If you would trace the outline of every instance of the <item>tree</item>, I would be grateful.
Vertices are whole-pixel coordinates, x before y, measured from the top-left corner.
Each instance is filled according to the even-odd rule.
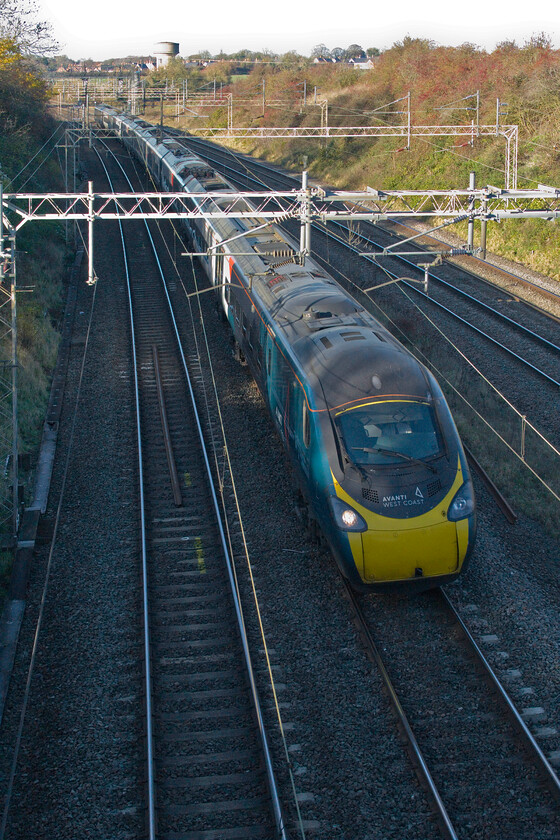
[[[552,50],[552,39],[544,32],[540,32],[532,35],[530,39],[525,42],[524,49],[531,50]]]
[[[344,57],[346,60],[355,59],[361,59],[365,57],[364,48],[357,44],[351,44],[344,52]]]
[[[254,55],[249,49],[243,49],[230,55],[230,58],[234,60],[243,61],[249,61],[254,59]]]
[[[290,69],[297,70],[305,68],[309,65],[309,59],[297,53],[298,52],[293,50],[285,53],[281,56],[281,64],[284,69]]]
[[[431,39],[419,38],[414,38],[409,35],[406,35],[401,42],[398,41],[394,43],[393,48],[394,49],[403,53],[409,51],[413,51],[417,54],[426,54],[435,49],[437,44]]]
[[[12,136],[17,132],[40,131],[45,121],[45,115],[49,92],[47,83],[30,68],[29,60],[24,57],[19,46],[13,38],[0,38],[0,135]]]
[[[324,44],[317,44],[313,49],[311,53],[311,58],[318,58],[327,59],[331,57],[331,52],[328,47]]]
[[[219,61],[211,63],[203,70],[204,78],[219,84],[229,84],[232,71],[232,66],[231,62]]]
[[[370,47],[366,49],[366,55],[370,58],[378,57],[381,53],[379,49],[375,47]]]
[[[515,40],[510,40],[508,39],[497,43],[496,48],[497,52],[509,53],[514,52],[520,50]]]
[[[173,83],[178,85],[182,84],[185,79],[191,78],[192,72],[185,66],[185,62],[181,58],[173,57],[166,64],[148,75],[146,79],[146,84],[151,87],[161,87],[168,83]]]
[[[199,52],[188,56],[189,60],[196,61],[207,61],[211,60],[212,56],[208,50],[203,50]]]
[[[45,21],[37,21],[38,5],[34,0],[0,0],[0,37],[12,39],[24,55],[44,55],[54,53],[59,49],[59,45],[54,38],[52,33],[51,24]]]

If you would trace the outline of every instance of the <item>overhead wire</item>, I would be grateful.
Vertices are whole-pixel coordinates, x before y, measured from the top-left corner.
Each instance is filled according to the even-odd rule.
[[[40,154],[43,150],[56,136],[59,132],[62,133],[63,129],[63,125],[58,125],[49,137],[41,147],[19,171],[19,172],[15,174],[11,180],[13,184]],[[19,188],[22,189],[36,173],[43,164],[50,156],[56,147],[55,143],[48,154],[41,163]]]
[[[268,186],[262,178],[254,173],[249,168],[244,162],[241,153],[237,154],[234,150],[224,146],[224,150],[242,167],[246,174],[249,174],[264,186]],[[557,498],[559,498],[551,487],[528,465],[502,437],[498,431],[492,427],[488,421],[481,417],[481,418],[492,430],[517,456],[549,491]],[[503,169],[481,162],[472,161],[472,159],[465,155],[458,153],[451,149],[443,149],[440,151],[448,151],[458,157],[469,161],[475,165],[479,165],[487,169],[498,172],[503,172]],[[536,428],[531,426],[535,433],[542,438],[544,442],[550,446],[556,453],[557,451],[554,447]],[[497,394],[509,404],[506,397],[488,381],[488,384],[495,390]],[[446,335],[442,331],[442,335],[459,353],[460,352]],[[423,140],[428,145],[433,146],[437,149],[436,144],[424,138],[418,138]],[[483,375],[465,356],[465,359],[475,370],[479,375],[483,376]],[[359,286],[352,281],[346,276],[346,280],[356,287],[359,291]],[[468,401],[457,391],[458,396],[466,402]],[[394,150],[381,154],[385,155],[390,154],[394,154]],[[520,414],[515,407],[511,406],[513,410]],[[475,407],[470,406],[477,414]],[[456,391],[453,385],[449,383],[452,388]],[[389,275],[389,271],[385,273]],[[443,374],[441,374],[443,378],[445,378]]]

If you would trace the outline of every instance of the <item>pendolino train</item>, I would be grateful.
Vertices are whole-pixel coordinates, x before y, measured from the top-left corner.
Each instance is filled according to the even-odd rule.
[[[311,524],[322,531],[340,568],[355,589],[365,591],[402,586],[426,588],[448,582],[461,572],[473,547],[475,535],[475,501],[466,459],[449,409],[436,379],[392,335],[309,257],[303,266],[296,262],[296,245],[274,226],[261,227],[259,221],[230,219],[206,220],[185,221],[195,250],[200,252],[231,239],[201,259],[231,327],[239,356],[246,360],[268,406],[273,421],[294,466]],[[233,188],[206,163],[152,125],[103,106],[96,109],[97,121],[116,132],[124,144],[144,162],[162,189],[191,192],[194,205],[200,192],[224,193],[215,204],[226,206]]]

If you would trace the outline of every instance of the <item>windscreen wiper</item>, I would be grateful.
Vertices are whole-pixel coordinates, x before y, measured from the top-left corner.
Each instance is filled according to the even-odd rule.
[[[379,453],[402,458],[402,459],[425,466],[430,470],[436,474],[437,470],[434,466],[423,460],[401,452],[380,447],[360,447],[354,446],[350,448],[369,453]]]

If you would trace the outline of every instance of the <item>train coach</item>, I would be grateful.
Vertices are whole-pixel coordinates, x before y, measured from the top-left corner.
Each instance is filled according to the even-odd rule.
[[[476,518],[473,488],[460,439],[443,393],[432,374],[310,257],[301,266],[296,259],[296,245],[275,227],[253,220],[225,219],[185,221],[194,250],[208,254],[201,260],[231,327],[238,357],[249,365],[294,468],[310,526],[323,534],[342,573],[358,592],[401,587],[417,590],[438,586],[455,578],[465,567],[475,540]],[[225,179],[173,138],[147,122],[101,106],[95,110],[97,121],[114,132],[143,161],[163,189],[188,192],[194,206],[199,192],[221,193],[215,204],[225,206],[232,189]]]

